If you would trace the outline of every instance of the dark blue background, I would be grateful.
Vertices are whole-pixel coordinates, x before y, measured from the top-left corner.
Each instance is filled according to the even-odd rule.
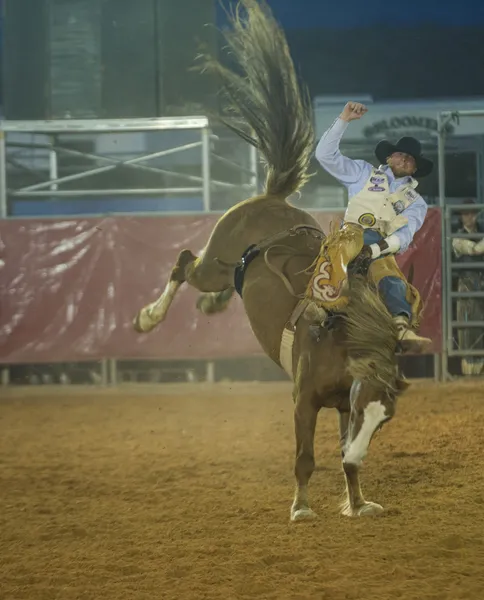
[[[275,16],[285,29],[293,58],[313,96],[329,94],[347,95],[367,93],[376,99],[460,97],[484,96],[484,0],[464,0],[447,3],[443,0],[405,0],[401,2],[388,0],[267,0]],[[225,22],[225,17],[219,12],[220,26]],[[236,0],[228,0],[229,4],[235,4]]]
[[[457,97],[484,96],[484,0],[463,0],[447,3],[443,0],[405,0],[401,2],[389,0],[267,0],[275,15],[286,31],[293,58],[313,96],[331,94],[347,95],[369,93],[376,99]],[[218,24],[223,25],[226,19],[218,0],[214,0],[218,10]],[[235,5],[237,0],[222,0],[224,4]],[[2,94],[3,77],[0,77],[0,103]],[[2,23],[0,19],[0,45],[2,41]],[[4,0],[0,0],[0,15]]]
[[[285,29],[310,29],[319,28],[340,29],[369,27],[377,25],[387,25],[418,26],[431,24],[445,26],[467,26],[484,25],[484,0],[467,0],[448,2],[444,0],[406,0],[402,2],[386,0],[270,0],[268,2],[277,18]],[[235,0],[230,0],[228,4],[235,4]]]

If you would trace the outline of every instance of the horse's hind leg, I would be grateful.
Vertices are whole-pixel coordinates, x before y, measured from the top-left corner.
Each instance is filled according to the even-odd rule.
[[[210,292],[201,294],[198,298],[196,306],[203,314],[208,315],[215,313],[222,312],[227,308],[235,292],[235,288],[231,286],[228,288],[220,292]]]
[[[296,458],[295,465],[296,487],[294,500],[291,509],[291,521],[299,521],[313,519],[318,515],[310,508],[308,498],[308,484],[315,467],[314,450],[314,438],[318,412],[312,401],[312,395],[307,395],[299,390],[295,396],[295,407],[294,412],[296,443]]]
[[[135,317],[133,324],[135,330],[141,333],[146,333],[154,329],[158,324],[164,320],[178,290],[185,281],[202,292],[219,292],[231,286],[231,271],[229,267],[225,267],[214,260],[205,260],[196,256],[189,250],[181,251],[171,272],[169,280],[163,292],[157,300],[142,308]]]

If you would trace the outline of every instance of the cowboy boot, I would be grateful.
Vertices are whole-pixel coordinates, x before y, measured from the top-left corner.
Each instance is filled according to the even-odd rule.
[[[405,316],[400,315],[392,317],[398,332],[398,341],[404,353],[425,353],[426,350],[429,350],[432,344],[432,340],[418,335],[410,328],[409,319]]]

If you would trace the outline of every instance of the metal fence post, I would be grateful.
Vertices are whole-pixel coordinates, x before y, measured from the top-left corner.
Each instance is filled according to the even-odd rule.
[[[203,183],[202,181],[203,193],[203,207],[205,212],[210,212],[211,208],[211,180],[210,157],[210,131],[208,127],[204,127],[201,131],[202,141],[202,175]]]
[[[0,130],[0,218],[7,218],[8,214],[7,184],[6,181],[6,145],[5,132],[2,130]]]
[[[448,293],[446,262],[447,243],[446,234],[445,209],[445,126],[442,113],[439,113],[438,118],[438,174],[439,204],[441,216],[441,278],[442,288],[441,309],[442,313],[441,317],[442,325],[442,346],[440,376],[442,381],[446,381],[448,376],[448,338],[447,299]]]

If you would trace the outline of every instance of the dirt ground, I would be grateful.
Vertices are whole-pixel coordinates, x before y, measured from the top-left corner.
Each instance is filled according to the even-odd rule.
[[[361,476],[366,497],[388,508],[383,517],[350,519],[339,515],[338,506],[343,488],[335,412],[320,413],[316,450],[318,467],[312,479],[312,503],[320,518],[313,523],[289,524],[289,510],[292,499],[294,445],[290,389],[287,384],[181,385],[103,391],[78,388],[41,388],[0,390],[0,600],[176,600],[188,599],[355,600],[482,600],[484,596],[484,382],[441,385],[415,383],[400,401],[396,418],[375,437]]]

